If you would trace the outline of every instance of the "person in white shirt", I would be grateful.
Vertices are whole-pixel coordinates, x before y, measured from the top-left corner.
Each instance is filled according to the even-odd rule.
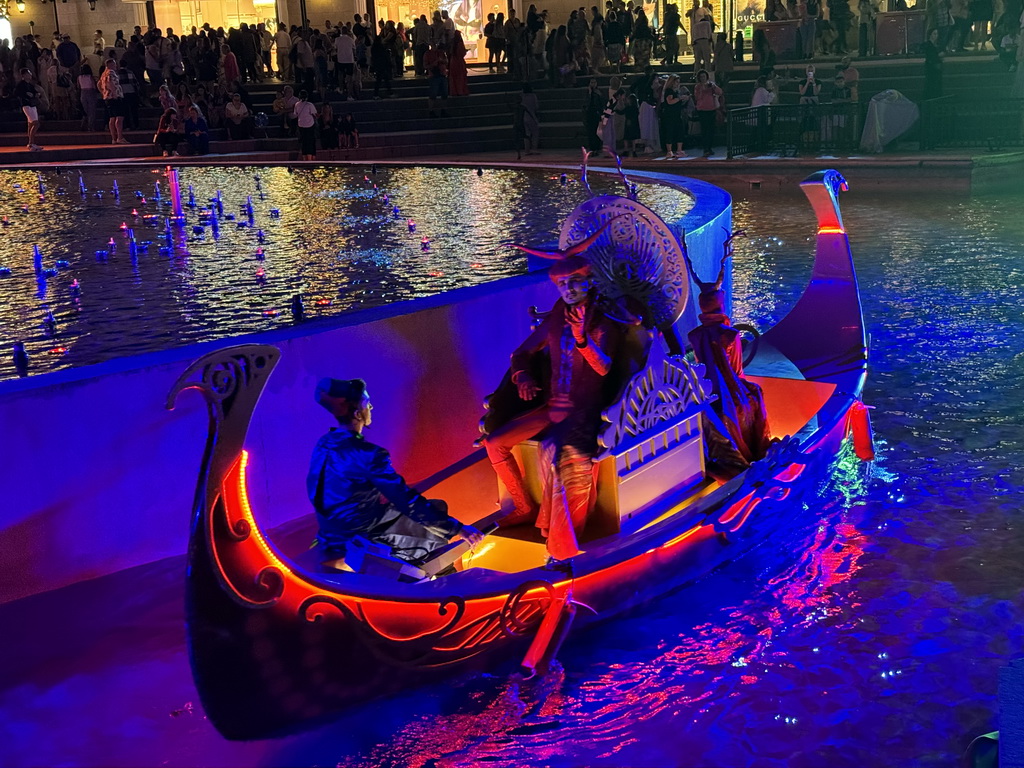
[[[286,81],[292,79],[292,65],[290,59],[290,52],[292,45],[292,39],[288,32],[285,24],[280,22],[278,31],[274,36],[274,41],[276,48],[277,75],[279,79]]]
[[[776,94],[770,81],[764,75],[757,79],[751,105],[755,108],[760,108],[756,117],[754,147],[756,151],[764,152],[768,150],[768,145],[771,138],[771,111],[770,106],[776,101]]]
[[[335,42],[335,53],[337,65],[336,70],[338,85],[342,93],[342,99],[347,98],[349,81],[354,72],[356,41],[346,26]]]
[[[294,107],[293,113],[298,125],[300,145],[300,160],[315,160],[316,147],[315,126],[317,111],[314,105],[308,101],[308,94],[304,90],[299,93],[298,101]]]
[[[267,75],[273,77],[273,71],[271,53],[274,42],[274,37],[266,28],[265,24],[261,22],[257,25],[257,32],[260,42],[261,57],[264,69]]]

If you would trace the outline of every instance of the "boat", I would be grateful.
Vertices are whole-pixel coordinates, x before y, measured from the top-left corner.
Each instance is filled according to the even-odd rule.
[[[528,670],[542,670],[566,634],[620,615],[685,585],[735,556],[734,544],[752,530],[759,516],[780,515],[792,490],[813,466],[827,466],[850,441],[861,459],[872,458],[870,427],[861,395],[866,377],[868,353],[854,263],[837,200],[846,183],[836,171],[820,171],[800,184],[818,219],[811,281],[788,315],[758,337],[751,350],[750,379],[762,386],[776,438],[766,456],[729,481],[715,480],[703,475],[702,417],[712,400],[702,368],[654,343],[647,361],[605,413],[598,466],[595,516],[606,528],[581,540],[581,553],[566,561],[548,561],[542,541],[511,529],[488,536],[475,552],[463,552],[452,575],[411,579],[344,571],[327,572],[299,556],[287,557],[263,532],[247,495],[245,438],[252,414],[281,353],[272,345],[250,344],[220,349],[191,364],[169,393],[169,409],[183,390],[197,389],[206,400],[210,424],[191,519],[186,582],[187,638],[194,679],[206,717],[228,740],[276,737],[330,718],[342,709],[406,689],[519,663]],[[604,217],[643,213],[635,202],[619,197]],[[562,234],[576,227],[576,242],[588,235],[576,216]]]

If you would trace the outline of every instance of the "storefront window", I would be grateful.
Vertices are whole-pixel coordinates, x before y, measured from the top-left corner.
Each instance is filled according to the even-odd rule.
[[[404,24],[407,30],[412,27],[413,20],[421,15],[425,16],[429,24],[432,20],[433,12],[446,10],[455,23],[462,36],[467,49],[466,61],[486,61],[487,56],[482,37],[487,13],[506,11],[507,5],[494,4],[494,10],[484,11],[485,6],[483,0],[390,0],[383,2],[377,0],[376,7],[377,19]]]
[[[212,28],[238,28],[242,22],[251,25],[262,23],[267,24],[267,29],[276,30],[277,25],[276,4],[275,0],[183,0],[179,2],[168,0],[155,0],[154,7],[158,26],[162,28],[173,27],[176,32],[188,33],[193,26],[198,28],[208,23]]]
[[[13,45],[13,37],[11,24],[7,18],[0,17],[0,41],[7,41],[9,45]]]

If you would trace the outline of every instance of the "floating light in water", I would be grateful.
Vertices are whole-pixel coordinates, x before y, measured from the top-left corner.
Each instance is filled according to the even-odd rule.
[[[265,269],[262,267],[260,267],[256,270],[255,275],[258,279],[262,279],[265,278],[266,272],[265,274]]]
[[[316,301],[315,304],[318,306],[329,306],[333,303],[331,299],[323,298]]]
[[[138,217],[139,215],[137,209],[133,208],[131,212],[131,215],[134,217]]]
[[[261,261],[265,259],[265,255],[263,247],[258,247],[255,252],[256,259]]]
[[[38,245],[33,245],[33,253],[34,269],[37,275],[41,274],[43,270],[42,263],[42,255]]]
[[[265,242],[265,235],[263,231],[264,230],[258,230],[257,233],[257,241],[261,244]]]
[[[188,187],[188,192],[189,194],[188,199],[188,203],[187,203],[189,207],[195,207],[196,203],[193,186],[191,183]]]
[[[559,178],[559,179],[561,186],[566,186],[568,182],[568,178],[567,174],[563,173],[562,173]]]
[[[420,245],[422,250],[427,251],[430,247],[430,241],[428,237],[424,236],[421,240]]]
[[[410,218],[407,222],[407,224],[409,232],[415,232],[416,230],[416,224],[414,220]]]
[[[397,205],[393,207],[392,211],[393,215],[396,219],[400,217],[400,209]]]
[[[95,251],[95,255],[97,260],[105,260],[109,257],[108,251],[104,249],[100,249]]]
[[[481,176],[483,175],[483,171],[482,167],[477,167],[476,172],[477,176]]]
[[[50,354],[62,355],[67,353],[69,351],[67,347],[59,346],[49,350]]]
[[[473,263],[469,265],[471,266],[470,267],[474,269],[478,269],[483,267],[483,263]]]
[[[59,259],[55,261],[55,266],[59,269],[64,269],[70,267],[70,262],[67,260]]]
[[[10,226],[11,221],[10,223],[9,217],[5,215],[0,220],[0,225],[1,223],[3,227]]]
[[[29,212],[29,208],[26,204],[21,207],[21,213],[26,214],[30,213]]]
[[[123,221],[120,225],[120,227],[119,227],[122,231],[126,231],[128,228],[126,222]]]
[[[272,218],[280,218],[280,210],[275,208],[276,209],[270,209],[269,214]]]
[[[48,310],[44,316],[43,323],[44,332],[51,337],[56,336],[57,332],[57,324],[54,316],[51,311]]]
[[[199,224],[191,226],[193,233],[199,235],[204,234],[205,230],[204,225]]]
[[[83,197],[87,193],[87,189],[81,172],[79,172],[79,187],[80,193]]]
[[[71,296],[76,297],[80,296],[81,292],[81,287],[77,279],[73,279],[71,285],[70,283],[69,289]]]
[[[11,275],[11,268],[6,266],[0,266],[0,276],[5,277]]]
[[[112,185],[112,193],[117,201],[119,199],[119,188],[116,178]]]
[[[270,309],[262,311],[263,317],[273,317],[278,315],[278,310],[274,309]]]

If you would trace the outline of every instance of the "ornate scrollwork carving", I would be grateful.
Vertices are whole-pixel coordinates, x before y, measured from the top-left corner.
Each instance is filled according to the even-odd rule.
[[[603,419],[607,424],[598,441],[603,449],[613,449],[624,441],[641,435],[692,409],[696,405],[703,405],[711,399],[711,385],[704,377],[704,366],[692,366],[682,357],[664,354],[658,344],[654,346],[647,366],[629,381],[621,398],[604,412]]]
[[[217,427],[229,420],[238,406],[255,404],[270,373],[278,361],[281,352],[276,348],[268,345],[242,345],[222,349],[204,356],[190,366],[179,378],[168,395],[167,408],[172,410],[180,392],[193,388],[201,393],[208,404],[211,419]],[[251,408],[242,415],[247,426]]]
[[[248,585],[234,584],[237,596],[252,606],[265,608],[275,604],[284,593],[285,583],[284,576],[277,566],[267,565],[260,569]]]
[[[668,328],[681,316],[689,295],[689,279],[682,251],[676,237],[667,224],[650,209],[635,201],[621,196],[607,195],[593,198],[579,205],[565,221],[560,235],[559,246],[563,250],[581,242],[608,224],[587,252],[601,293],[611,299],[630,297],[646,308],[652,324],[661,329]]]
[[[764,458],[753,463],[744,473],[742,486],[733,496],[738,502],[726,508],[714,519],[710,521],[717,533],[724,534],[733,533],[741,528],[758,505],[765,501],[780,501],[788,497],[792,486],[801,476],[809,460],[809,456],[801,451],[799,438],[785,437],[770,446]]]
[[[539,600],[546,600],[548,605],[554,598],[555,591],[551,582],[539,580],[532,580],[523,583],[510,593],[499,613],[499,625],[503,633],[507,636],[521,636],[539,624],[543,617],[544,610],[538,611],[534,610],[532,605],[525,611],[529,593],[541,589],[545,591],[545,597]],[[529,598],[529,604],[537,603],[539,598]],[[528,617],[526,621],[522,619]]]

